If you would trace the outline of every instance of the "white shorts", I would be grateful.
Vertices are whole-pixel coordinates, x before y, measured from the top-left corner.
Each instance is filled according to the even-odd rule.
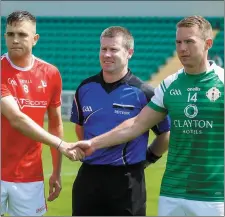
[[[17,183],[11,182],[1,181],[1,215],[7,213],[11,216],[42,216],[47,210],[46,202],[44,192],[44,182],[42,181],[35,182],[21,183]]]
[[[216,202],[200,201],[190,200],[179,198],[173,198],[169,197],[161,196],[159,198],[158,212],[158,216],[224,216],[224,202]]]

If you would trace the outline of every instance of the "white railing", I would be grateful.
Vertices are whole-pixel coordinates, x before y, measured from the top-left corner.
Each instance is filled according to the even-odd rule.
[[[70,118],[72,105],[74,97],[75,91],[63,91],[62,94],[62,116],[63,120],[69,120]]]

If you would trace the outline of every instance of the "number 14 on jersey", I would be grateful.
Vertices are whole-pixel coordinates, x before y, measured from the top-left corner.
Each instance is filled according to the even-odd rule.
[[[195,103],[197,100],[197,93],[191,94],[189,91],[188,96],[188,102],[194,101]]]

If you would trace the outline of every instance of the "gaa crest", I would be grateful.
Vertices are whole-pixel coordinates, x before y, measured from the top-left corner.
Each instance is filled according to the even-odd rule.
[[[215,87],[213,87],[209,89],[206,93],[207,98],[212,102],[214,102],[221,96],[221,92]]]

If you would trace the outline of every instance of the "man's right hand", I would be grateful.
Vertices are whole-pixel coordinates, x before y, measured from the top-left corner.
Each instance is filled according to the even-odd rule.
[[[76,146],[76,143],[69,143],[62,141],[62,144],[60,146],[58,150],[68,158],[72,161],[78,161],[82,159],[86,156],[85,153],[80,147]]]
[[[78,148],[80,151],[81,149],[83,154],[84,153],[86,157],[89,156],[95,152],[95,148],[92,146],[91,141],[92,140],[81,140],[71,145],[69,149],[72,150],[76,149],[75,150]]]

